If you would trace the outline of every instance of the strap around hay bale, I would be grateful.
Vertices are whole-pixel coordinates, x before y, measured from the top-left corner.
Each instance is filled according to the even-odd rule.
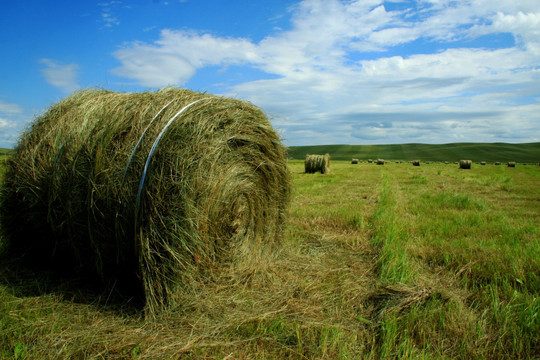
[[[146,161],[140,182],[137,195],[136,202],[136,220],[138,215],[143,187],[144,187],[145,180],[151,159],[156,149],[159,142],[167,129],[172,123],[175,119],[179,117],[183,112],[193,105],[201,101],[210,98],[204,98],[195,101],[187,105],[180,110],[170,119],[162,130],[158,135],[151,148]],[[137,226],[137,221],[135,221],[135,226]]]
[[[123,186],[128,169],[137,150],[148,129],[161,113],[172,103],[178,99],[175,98],[165,105],[154,117],[147,126],[140,137],[133,150],[129,159],[123,175],[122,181],[121,185],[122,184]]]

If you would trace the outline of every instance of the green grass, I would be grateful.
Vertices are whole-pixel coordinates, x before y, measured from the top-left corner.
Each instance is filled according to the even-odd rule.
[[[507,143],[455,143],[436,145],[410,143],[412,144],[386,145],[331,145],[309,146],[290,146],[288,154],[291,159],[304,159],[306,154],[322,154],[329,153],[334,160],[350,160],[355,157],[361,160],[382,158],[386,160],[400,160],[411,161],[417,159],[424,161],[458,161],[462,159],[470,159],[476,162],[484,161],[491,162],[499,161],[503,163],[510,161],[516,161],[520,163],[540,163],[540,143],[511,144]]]
[[[219,269],[210,282],[193,285],[193,292],[185,295],[180,305],[162,313],[155,319],[144,319],[141,313],[121,303],[115,303],[105,295],[58,281],[47,274],[36,274],[11,266],[14,260],[4,260],[0,267],[0,358],[15,359],[353,359],[540,359],[540,166],[524,165],[509,169],[505,166],[475,166],[470,170],[459,170],[457,165],[432,164],[415,167],[408,163],[379,166],[366,163],[353,165],[346,161],[331,161],[331,174],[303,174],[303,160],[291,160],[289,166],[293,175],[293,193],[282,250],[270,264],[254,273],[247,274],[234,269]]]

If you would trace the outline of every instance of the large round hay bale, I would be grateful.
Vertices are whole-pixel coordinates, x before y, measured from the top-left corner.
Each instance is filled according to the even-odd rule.
[[[413,160],[412,163],[413,166],[420,166],[420,160]]]
[[[353,158],[351,162],[351,164],[358,164],[359,163],[359,159]]]
[[[515,167],[516,166],[516,162],[508,162],[507,165],[509,167]]]
[[[168,88],[152,93],[116,93],[103,90],[80,91],[51,107],[23,134],[9,162],[1,195],[1,227],[10,250],[25,257],[28,261],[46,266],[54,264],[63,271],[98,275],[105,285],[124,286],[127,293],[136,292],[144,298],[148,311],[153,312],[174,301],[175,295],[188,289],[189,285],[220,266],[253,266],[267,256],[280,241],[290,190],[290,179],[285,156],[286,149],[263,112],[247,102],[174,88]]]
[[[460,160],[459,163],[459,168],[462,169],[471,169],[472,164],[472,160]]]
[[[384,159],[377,159],[376,164],[379,165],[384,165],[385,163]]]
[[[326,174],[330,172],[330,154],[321,155],[313,154],[307,154],[305,160],[305,173],[314,173],[319,172],[322,174]]]
[[[486,166],[486,161],[481,161],[481,163],[480,164],[484,166],[485,164]]]

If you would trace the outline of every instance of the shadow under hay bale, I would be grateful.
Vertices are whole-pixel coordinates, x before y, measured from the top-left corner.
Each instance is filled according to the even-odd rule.
[[[319,172],[322,174],[326,174],[330,172],[330,154],[320,155],[313,155],[307,154],[305,160],[305,173],[314,173]]]
[[[22,136],[8,163],[0,198],[1,226],[9,253],[24,258],[26,263],[46,268],[57,268],[64,272],[98,275],[105,286],[113,284],[128,293],[141,293],[150,314],[175,302],[175,295],[189,290],[190,284],[222,266],[249,268],[264,260],[280,242],[290,191],[290,179],[285,156],[286,150],[265,115],[257,108],[246,102],[180,89],[168,88],[152,93],[115,93],[103,90],[87,90],[78,92],[49,108]]]
[[[470,160],[460,160],[459,163],[459,168],[462,169],[471,169],[472,163],[472,161]]]

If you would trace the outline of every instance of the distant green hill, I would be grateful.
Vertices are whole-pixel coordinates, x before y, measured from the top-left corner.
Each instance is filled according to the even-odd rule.
[[[14,151],[12,149],[0,148],[0,156],[9,155]]]
[[[483,161],[493,162],[498,161],[504,162],[509,161],[515,161],[523,163],[540,163],[540,142],[534,143],[511,144],[507,143],[455,143],[435,145],[417,143],[393,145],[330,145],[308,146],[292,146],[288,148],[288,157],[294,159],[304,159],[306,154],[322,154],[329,153],[332,159],[339,160],[349,160],[356,157],[361,160],[381,158],[387,160],[413,160],[417,159],[423,161],[458,161],[462,159],[469,159],[476,162]]]

